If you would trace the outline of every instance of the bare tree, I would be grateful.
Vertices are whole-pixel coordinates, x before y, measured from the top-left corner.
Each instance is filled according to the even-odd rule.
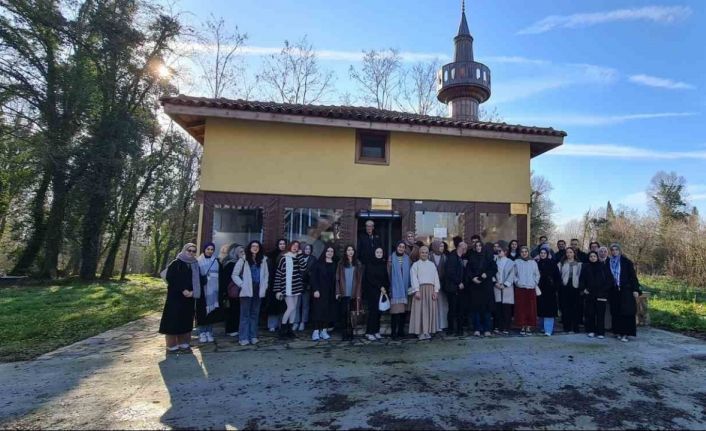
[[[359,70],[351,65],[349,69],[349,76],[358,84],[363,100],[367,103],[371,103],[379,109],[391,109],[392,105],[398,94],[400,85],[401,63],[401,58],[397,49],[390,49],[381,51],[373,50],[367,51],[363,51],[364,55],[362,62],[362,68]]]
[[[318,102],[332,89],[334,78],[333,72],[322,70],[319,65],[317,56],[312,44],[309,43],[305,36],[294,44],[284,41],[284,46],[279,53],[264,57],[262,71],[257,77],[270,94],[266,95],[273,100],[285,103],[310,104]]]
[[[489,122],[498,123],[503,122],[503,118],[498,111],[497,107],[494,107],[490,110],[483,107],[479,108],[479,120],[485,122]]]
[[[531,240],[536,241],[540,235],[545,235],[550,236],[555,227],[552,218],[554,211],[554,202],[549,198],[549,194],[553,189],[552,185],[545,177],[536,175],[531,171],[530,183],[531,181],[531,191],[530,202],[531,212],[530,218]]]
[[[437,73],[440,67],[440,62],[436,59],[429,62],[419,62],[403,72],[400,102],[401,109],[423,115],[443,115],[445,106],[436,99]]]
[[[201,70],[201,76],[208,87],[210,95],[215,98],[223,97],[226,93],[231,93],[248,96],[253,89],[249,86],[240,84],[244,79],[245,69],[238,55],[248,37],[246,33],[241,33],[236,25],[232,31],[222,18],[217,18],[211,14],[209,19],[203,23],[203,30],[199,36],[199,40],[206,49],[195,56],[195,61]]]

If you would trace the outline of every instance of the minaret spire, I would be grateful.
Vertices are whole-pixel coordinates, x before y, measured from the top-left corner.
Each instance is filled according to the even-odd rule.
[[[490,96],[490,71],[488,67],[474,60],[473,45],[474,40],[470,32],[465,12],[465,0],[462,0],[462,13],[458,32],[454,39],[454,58],[453,62],[443,66],[439,73],[437,98],[448,105],[450,116],[455,119],[469,121],[477,121],[479,104],[485,102]]]

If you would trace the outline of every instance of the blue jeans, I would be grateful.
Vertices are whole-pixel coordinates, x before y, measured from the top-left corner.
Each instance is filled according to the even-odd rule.
[[[304,291],[300,298],[299,305],[296,311],[294,323],[297,324],[304,323],[304,324],[308,323],[309,319],[310,305],[310,297],[309,292]]]
[[[257,337],[258,324],[261,301],[261,297],[240,297],[240,311],[239,334],[239,341],[249,341]]]
[[[546,318],[539,317],[538,320],[538,326],[539,328],[543,328],[545,333],[547,333],[551,335],[553,334],[555,318],[551,317],[544,317]]]
[[[199,334],[207,333],[211,333],[213,332],[213,328],[212,325],[202,325],[198,327],[199,331]]]
[[[473,322],[474,327],[474,331],[486,332],[491,330],[491,312],[471,312],[471,318]]]

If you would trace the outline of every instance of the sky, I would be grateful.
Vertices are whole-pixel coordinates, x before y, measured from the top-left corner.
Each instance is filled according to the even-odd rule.
[[[555,222],[560,225],[579,217],[587,210],[604,206],[609,200],[615,205],[647,211],[645,188],[658,170],[673,171],[687,178],[689,202],[706,215],[706,72],[706,1],[542,0],[467,0],[466,12],[474,43],[475,60],[489,65],[492,75],[492,96],[483,106],[498,113],[508,123],[557,128],[569,133],[562,147],[532,160],[532,171],[547,178],[554,187],[550,197],[556,204]],[[285,40],[295,41],[305,35],[316,49],[322,67],[336,73],[336,91],[324,102],[339,103],[338,94],[356,91],[348,76],[348,67],[359,65],[362,50],[397,48],[407,64],[436,58],[449,63],[460,18],[460,0],[253,1],[249,0],[180,0],[174,5],[193,26],[213,15],[248,34],[245,53],[248,64],[256,68],[261,55],[277,51]]]

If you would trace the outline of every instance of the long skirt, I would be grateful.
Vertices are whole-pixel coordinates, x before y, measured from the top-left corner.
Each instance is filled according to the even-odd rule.
[[[449,303],[447,297],[445,293],[441,291],[437,293],[438,317],[439,327],[439,331],[446,329],[448,326],[448,321],[447,317],[449,309]]]
[[[519,288],[515,288],[515,303],[514,307],[515,317],[515,325],[522,327],[527,326],[536,326],[537,322],[537,308],[536,304],[537,300],[535,289]]]
[[[438,315],[439,310],[438,306],[432,297],[434,290],[434,285],[430,284],[422,284],[420,288],[421,299],[412,298],[411,310],[409,328],[409,334],[434,334],[439,330]]]

